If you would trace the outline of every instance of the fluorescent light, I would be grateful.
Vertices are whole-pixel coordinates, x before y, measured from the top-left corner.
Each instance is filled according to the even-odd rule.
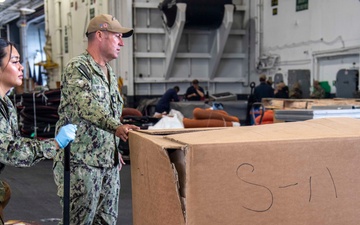
[[[24,13],[34,13],[36,10],[28,8],[22,7],[24,8],[20,8],[19,10]]]
[[[0,0],[0,4],[2,2],[5,2],[5,0]]]

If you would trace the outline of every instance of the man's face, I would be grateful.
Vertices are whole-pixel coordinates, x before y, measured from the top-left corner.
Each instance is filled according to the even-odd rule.
[[[115,33],[106,31],[102,31],[105,36],[104,37],[105,41],[103,46],[105,53],[105,54],[109,60],[116,59],[118,56],[120,52],[120,48],[125,45],[124,44],[123,40],[122,35],[121,33]]]

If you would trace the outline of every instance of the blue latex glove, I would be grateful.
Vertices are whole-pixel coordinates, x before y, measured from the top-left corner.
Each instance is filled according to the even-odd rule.
[[[65,148],[69,143],[75,139],[75,135],[77,128],[77,126],[72,124],[68,124],[60,128],[59,132],[56,136],[55,139],[59,145],[60,148]]]

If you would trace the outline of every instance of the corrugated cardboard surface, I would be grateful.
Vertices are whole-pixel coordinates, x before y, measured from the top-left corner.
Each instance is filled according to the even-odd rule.
[[[190,128],[186,129],[182,128],[166,129],[156,129],[142,130],[138,131],[141,132],[151,134],[161,135],[161,134],[165,135],[174,134],[184,133],[195,132],[211,130],[215,130],[222,129],[222,127],[212,127],[208,128]]]
[[[154,135],[132,132],[130,136],[131,165],[132,175],[134,225],[175,225],[179,224],[208,225],[274,224],[278,225],[329,224],[360,224],[359,210],[360,206],[360,129],[360,120],[348,118],[333,118],[298,122],[246,127],[232,128],[166,135]],[[186,223],[184,220],[176,184],[176,177],[167,154],[167,148],[185,150],[186,170]]]

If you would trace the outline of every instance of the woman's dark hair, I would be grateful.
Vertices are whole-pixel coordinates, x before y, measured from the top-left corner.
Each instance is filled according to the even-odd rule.
[[[12,43],[1,38],[0,39],[0,67],[3,67],[4,65],[2,65],[2,60],[6,55],[7,54],[6,49],[9,45],[10,46],[10,50],[9,59],[6,65],[5,65],[5,69],[8,63],[9,63],[12,52],[13,47],[14,45]]]

